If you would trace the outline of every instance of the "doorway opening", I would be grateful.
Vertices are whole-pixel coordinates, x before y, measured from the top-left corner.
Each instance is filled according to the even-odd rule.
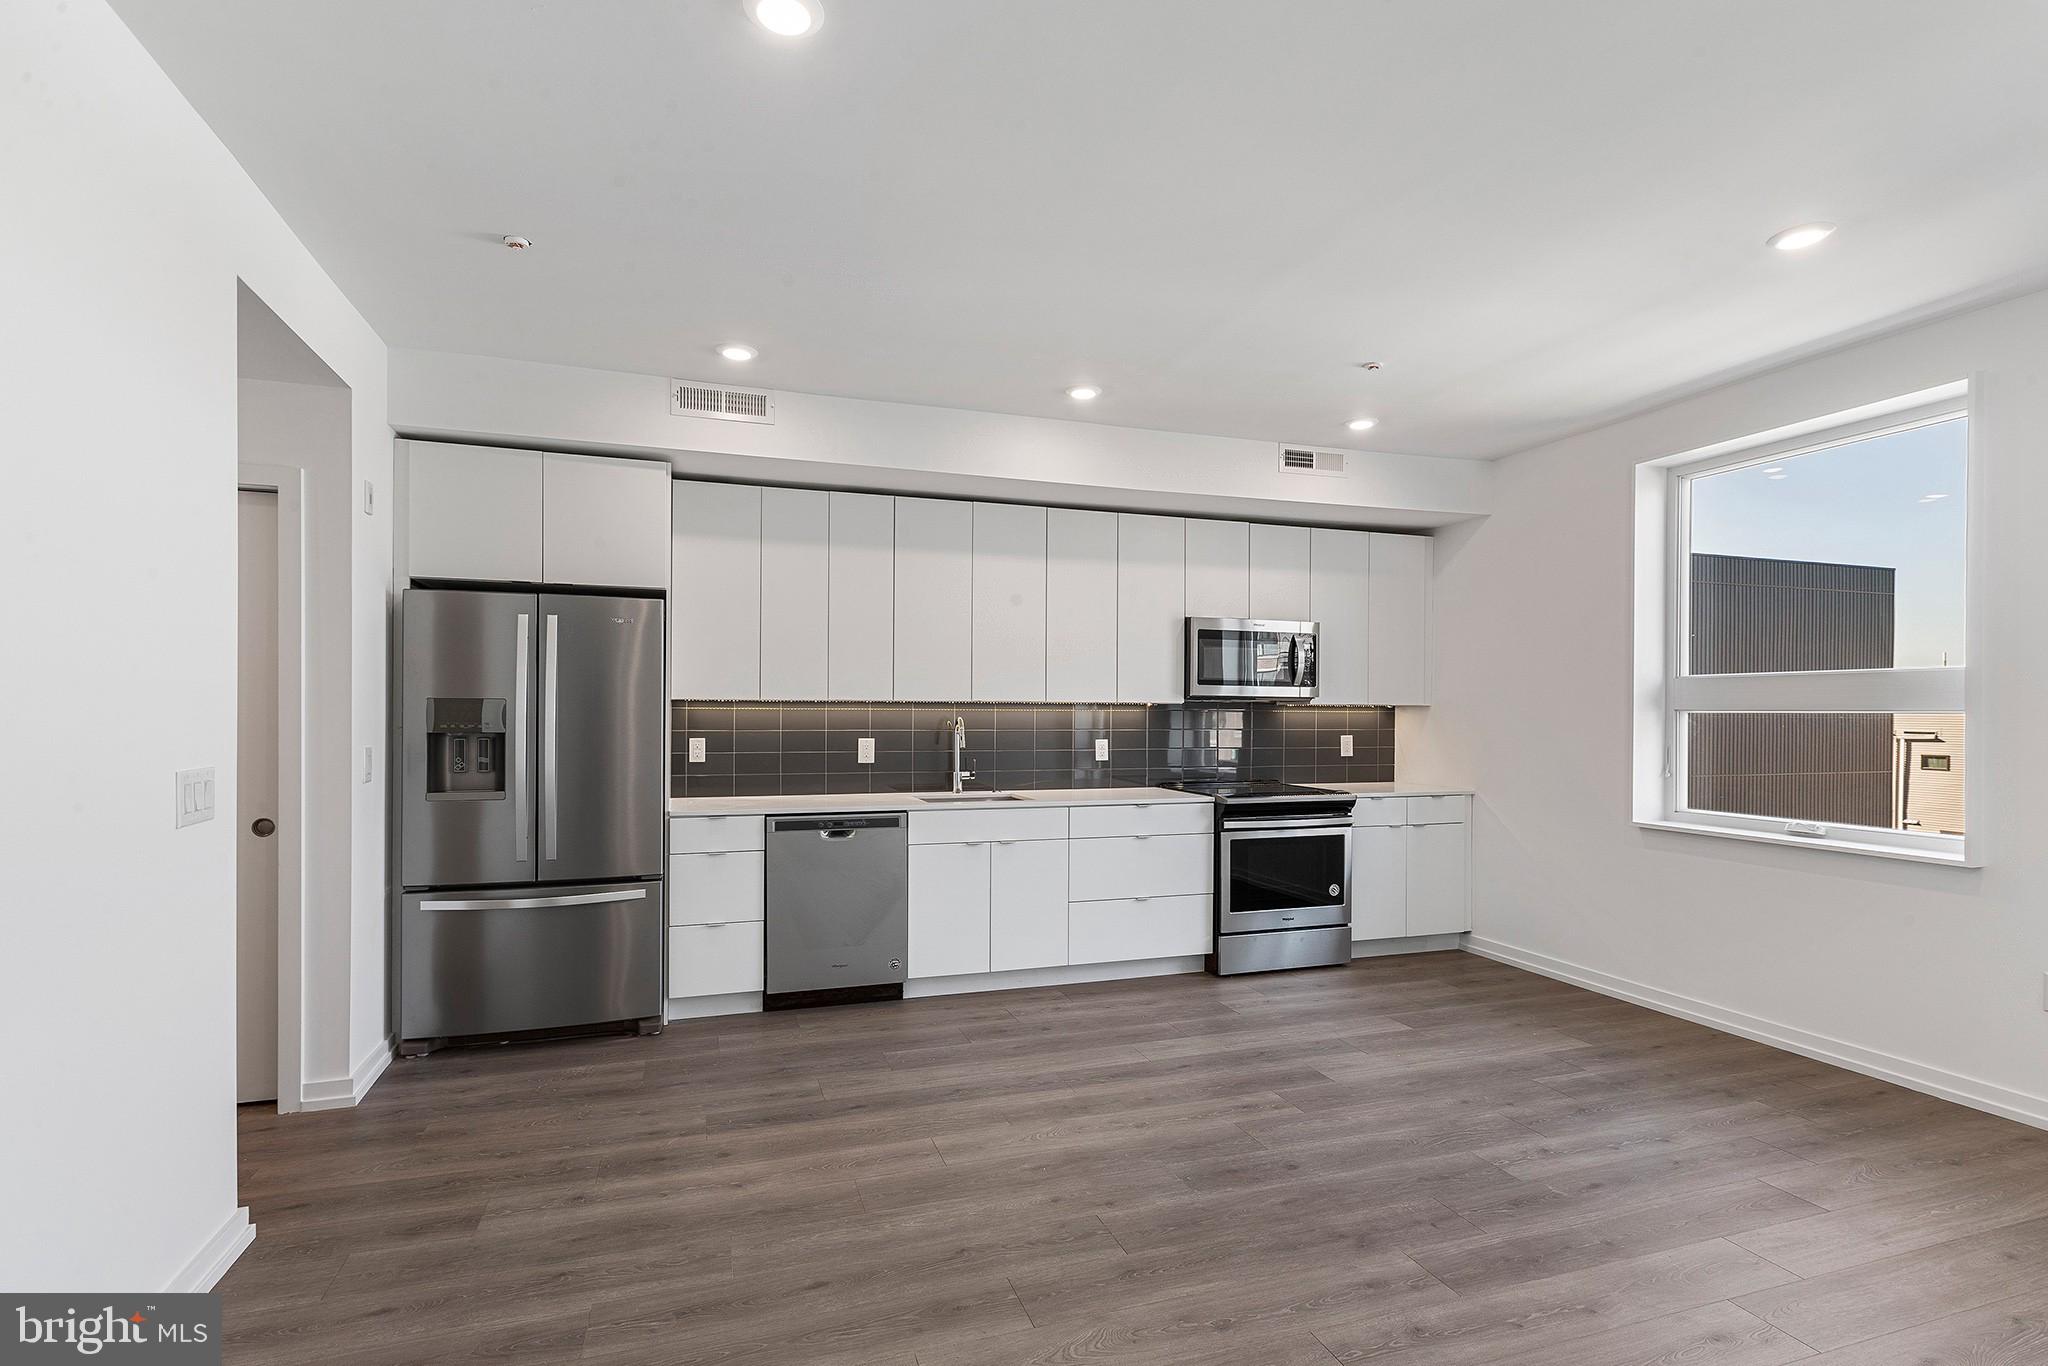
[[[346,803],[346,697],[335,712],[312,682],[322,677],[347,677],[347,636],[340,633],[338,661],[322,654],[336,647],[311,628],[316,608],[337,598],[346,620],[351,392],[335,374],[248,286],[238,283],[238,562],[236,826],[235,1059],[238,1104],[274,1104],[280,1113],[307,1109],[308,922],[318,910],[313,893],[321,869],[333,861],[321,832],[338,827],[345,866],[347,824],[323,810],[317,794],[330,791]],[[334,757],[345,767],[323,777],[323,752],[314,738],[339,717],[344,738]],[[340,522],[342,536],[314,529],[323,519]]]

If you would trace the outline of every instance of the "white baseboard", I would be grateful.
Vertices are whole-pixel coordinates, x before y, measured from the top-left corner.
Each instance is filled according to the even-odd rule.
[[[1360,941],[1354,941],[1352,948],[1353,959],[1455,950],[1462,946],[1465,937],[1461,932],[1440,935],[1420,936]]]
[[[2048,1129],[2048,1099],[1908,1059],[1670,992],[1545,955],[1474,935],[1467,937],[1464,947],[1469,952],[1894,1084],[2040,1128]]]
[[[355,1066],[348,1077],[303,1083],[301,1090],[301,1110],[314,1111],[353,1107],[361,1102],[391,1063],[394,1055],[391,1041],[386,1039],[373,1046]]]
[[[238,1207],[165,1287],[165,1293],[190,1293],[211,1291],[253,1240],[256,1232],[247,1207]]]
[[[905,999],[980,992],[1069,985],[1205,971],[1206,959],[1199,955],[1113,963],[1085,964],[913,980],[905,984]]]

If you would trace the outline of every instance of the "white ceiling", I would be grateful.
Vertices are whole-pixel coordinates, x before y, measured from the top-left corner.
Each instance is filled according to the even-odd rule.
[[[1720,0],[1696,4],[1608,0],[828,0],[824,28],[799,43],[770,38],[724,0],[113,0],[119,11],[389,344],[1173,430],[1442,455],[1500,455],[1915,315],[2048,282],[2047,6],[2010,0]],[[1771,231],[1814,218],[1840,222],[1836,239],[1798,259],[1762,247]],[[762,359],[739,368],[711,354],[727,338],[757,344]],[[1083,411],[1062,392],[1084,378],[1106,393]],[[1341,425],[1363,411],[1383,420],[1366,439]],[[506,232],[534,239],[524,254],[497,245]]]

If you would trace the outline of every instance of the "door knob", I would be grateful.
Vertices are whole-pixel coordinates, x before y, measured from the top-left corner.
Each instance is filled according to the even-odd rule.
[[[252,822],[251,829],[256,836],[266,838],[273,834],[276,828],[276,823],[271,818],[261,817]]]

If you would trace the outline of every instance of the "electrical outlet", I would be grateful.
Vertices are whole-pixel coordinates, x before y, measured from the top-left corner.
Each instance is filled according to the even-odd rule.
[[[857,764],[873,764],[875,760],[875,740],[871,737],[862,737],[857,740]]]
[[[1342,734],[1339,738],[1339,747],[1340,757],[1354,757],[1354,737],[1349,734]]]
[[[1099,738],[1094,741],[1094,757],[1099,762],[1107,762],[1110,756],[1110,741],[1106,738]]]
[[[179,771],[174,775],[175,807],[175,828],[213,820],[215,813],[215,769],[209,767]]]
[[[705,736],[693,736],[688,739],[687,754],[687,762],[695,764],[706,762],[707,757]]]

